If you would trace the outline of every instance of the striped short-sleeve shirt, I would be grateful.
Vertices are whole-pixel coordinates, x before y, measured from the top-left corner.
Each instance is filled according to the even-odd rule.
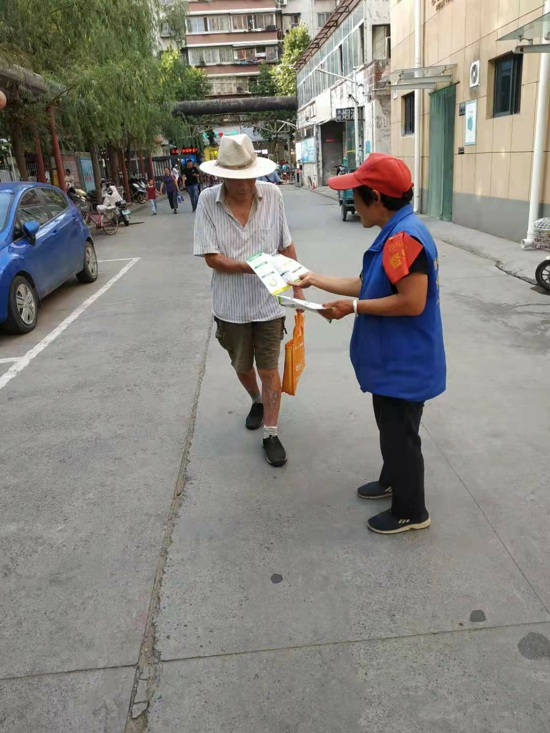
[[[223,185],[205,189],[200,196],[196,213],[194,233],[194,254],[198,256],[220,253],[235,260],[244,261],[259,252],[274,254],[287,248],[292,242],[286,218],[282,194],[274,184],[257,181],[255,200],[248,221],[244,226],[233,216],[225,201]],[[214,315],[224,321],[235,323],[245,323],[274,320],[285,315],[285,311],[255,274],[229,273],[214,270],[211,284]]]

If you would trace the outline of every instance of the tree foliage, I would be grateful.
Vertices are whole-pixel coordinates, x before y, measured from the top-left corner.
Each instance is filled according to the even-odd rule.
[[[183,134],[183,124],[171,115],[175,100],[204,97],[208,85],[204,72],[184,65],[178,51],[159,53],[158,32],[164,22],[174,31],[174,39],[178,45],[185,32],[186,1],[175,0],[168,8],[156,0],[3,0],[0,4],[0,66],[11,66],[15,63],[40,75],[50,82],[50,92],[44,96],[16,99],[14,94],[8,94],[7,121],[17,118],[17,125],[27,130],[36,123],[42,129],[45,124],[45,108],[52,103],[56,104],[60,137],[67,148],[84,149],[92,145],[132,146],[149,150],[159,133],[171,137]]]
[[[248,113],[247,117],[249,121],[253,126],[256,133],[262,135],[263,139],[270,142],[275,139],[277,127],[277,120],[280,114],[276,112]],[[277,91],[274,77],[270,66],[266,63],[262,62],[259,67],[259,75],[250,86],[250,91],[253,96],[262,97],[272,97],[277,95]]]
[[[296,94],[297,87],[296,80],[296,64],[310,43],[311,39],[308,32],[307,26],[301,24],[296,27],[289,30],[284,39],[283,46],[283,53],[280,64],[276,66],[273,72],[277,94],[284,96],[292,96]]]
[[[260,65],[258,80],[251,89],[252,94],[256,96],[292,96],[296,94],[296,74],[295,65],[311,41],[305,24],[289,30],[284,40],[281,62],[276,67],[271,67],[264,63]],[[292,139],[297,117],[295,110],[259,113],[247,115],[257,133],[261,134],[263,138],[269,142]],[[285,126],[284,122],[290,123]]]

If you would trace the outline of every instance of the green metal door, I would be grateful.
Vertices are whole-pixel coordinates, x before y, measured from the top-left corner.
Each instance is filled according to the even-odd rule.
[[[428,192],[428,215],[435,218],[451,221],[452,217],[453,184],[454,170],[454,157],[456,86],[452,85],[430,94],[430,153]]]

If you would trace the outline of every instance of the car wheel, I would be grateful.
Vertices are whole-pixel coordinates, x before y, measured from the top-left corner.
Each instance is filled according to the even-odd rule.
[[[88,240],[86,243],[84,263],[84,267],[77,275],[78,280],[82,283],[91,283],[96,281],[98,277],[98,262],[94,246],[92,242]]]
[[[550,260],[546,260],[539,264],[536,270],[536,280],[539,286],[546,290],[546,291],[550,291]]]
[[[6,320],[3,325],[3,329],[9,333],[17,334],[30,333],[35,327],[37,322],[39,305],[37,293],[32,285],[26,277],[22,275],[17,275],[12,281],[10,287],[8,303],[8,315]]]

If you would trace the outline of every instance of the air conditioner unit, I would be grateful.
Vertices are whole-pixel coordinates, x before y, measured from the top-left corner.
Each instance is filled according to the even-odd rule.
[[[288,0],[277,0],[276,4],[278,8],[279,7],[286,7],[288,3]]]
[[[470,67],[469,84],[470,88],[474,88],[480,86],[480,59],[472,63]]]

